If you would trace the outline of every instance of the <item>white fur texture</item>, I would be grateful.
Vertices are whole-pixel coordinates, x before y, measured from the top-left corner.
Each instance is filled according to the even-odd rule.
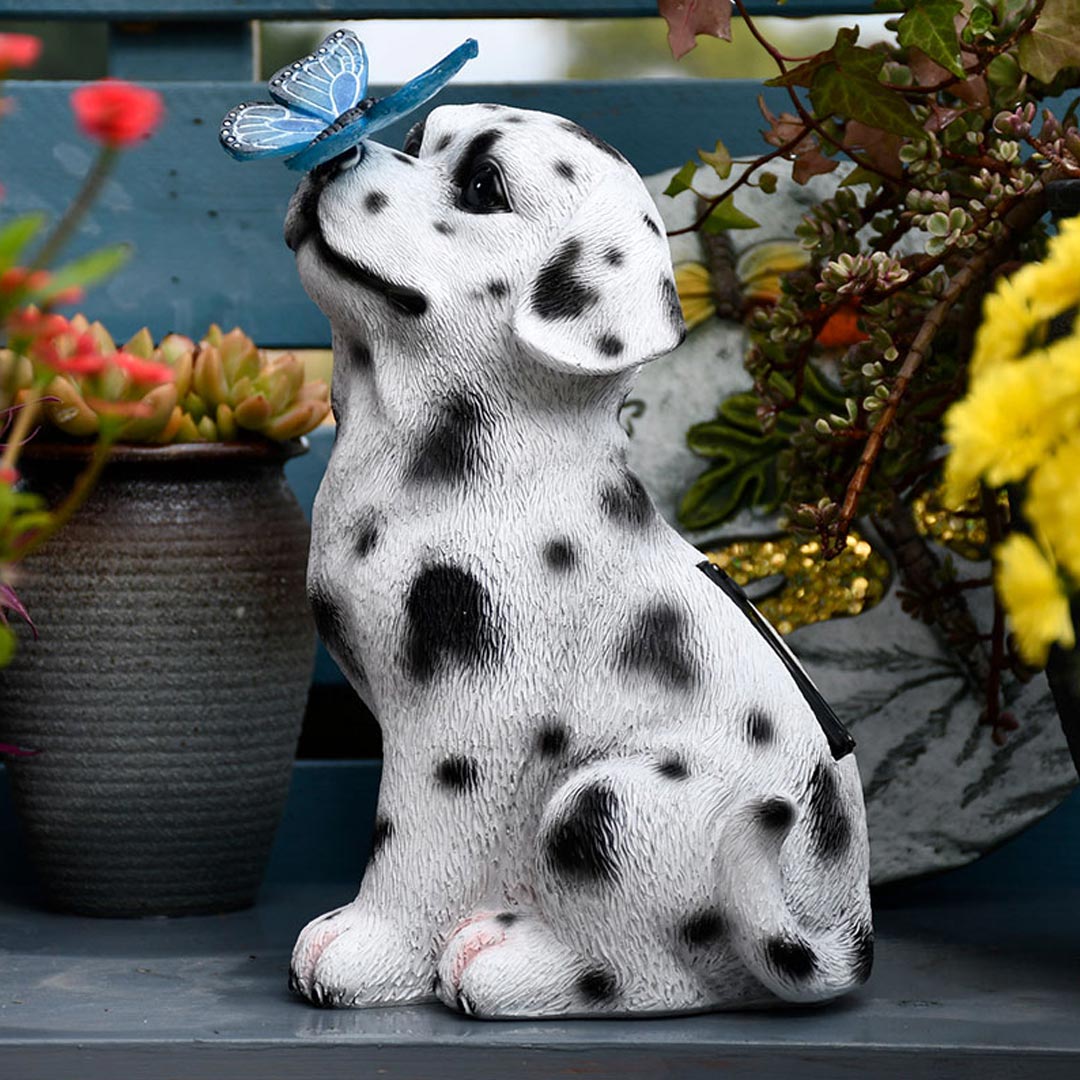
[[[866,979],[872,954],[865,817],[854,758],[834,762],[813,712],[772,650],[698,566],[702,556],[663,522],[625,465],[626,437],[616,417],[639,364],[676,346],[683,331],[658,216],[638,176],[617,154],[558,117],[495,106],[439,107],[428,116],[417,159],[375,144],[303,180],[285,226],[305,287],[333,324],[337,442],[315,505],[309,588],[323,638],[383,728],[385,756],[374,854],[355,901],[308,924],[293,950],[292,986],[319,1005],[367,1006],[432,1000],[481,1017],[671,1013],[836,997]],[[463,157],[497,162],[511,204],[509,212],[475,213],[462,205]]]

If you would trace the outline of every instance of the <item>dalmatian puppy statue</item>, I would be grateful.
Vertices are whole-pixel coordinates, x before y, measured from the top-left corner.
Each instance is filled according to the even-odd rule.
[[[866,980],[873,960],[865,813],[850,741],[793,658],[736,587],[661,519],[626,462],[627,437],[617,418],[640,364],[673,350],[685,332],[659,217],[638,175],[617,151],[568,119],[494,105],[440,106],[412,130],[401,152],[367,140],[331,157],[311,143],[321,161],[300,181],[284,226],[304,287],[333,327],[336,442],[314,509],[308,588],[322,638],[382,727],[385,758],[370,861],[354,901],[314,919],[301,931],[292,956],[292,989],[319,1006],[358,1007],[440,1001],[464,1014],[487,1018],[666,1014],[835,998]],[[346,113],[323,133],[332,140],[349,120]]]

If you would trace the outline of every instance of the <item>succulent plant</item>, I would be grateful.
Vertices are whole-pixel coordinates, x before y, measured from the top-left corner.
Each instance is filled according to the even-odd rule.
[[[72,354],[77,336],[89,332],[103,358],[120,353],[137,360],[166,365],[174,372],[174,381],[147,387],[132,376],[130,365],[109,364],[102,373],[85,376],[66,371],[55,375],[43,390],[48,399],[44,413],[50,424],[71,437],[96,437],[104,414],[127,416],[118,436],[120,441],[158,444],[233,441],[257,434],[273,440],[289,440],[309,432],[323,420],[330,410],[328,386],[323,380],[305,381],[304,363],[290,352],[270,359],[238,328],[226,333],[213,324],[198,344],[183,335],[170,334],[156,345],[145,327],[119,348],[103,326],[76,315],[71,321],[71,333],[55,340],[62,360]],[[34,372],[29,360],[0,351],[0,385],[15,402],[29,389]]]

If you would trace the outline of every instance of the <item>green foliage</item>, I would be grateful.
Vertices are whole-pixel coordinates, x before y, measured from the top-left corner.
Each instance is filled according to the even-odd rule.
[[[906,47],[916,47],[948,71],[959,78],[964,76],[960,47],[955,21],[963,6],[960,0],[920,0],[909,8],[898,22],[897,33],[899,43]],[[993,22],[992,16],[986,8],[979,8],[979,33],[985,32]]]
[[[731,395],[721,403],[715,419],[695,425],[688,432],[687,445],[695,453],[714,462],[710,468],[697,479],[682,499],[679,510],[679,522],[686,528],[698,530],[722,525],[741,510],[753,508],[765,512],[773,512],[787,496],[787,487],[780,459],[796,433],[807,421],[820,412],[840,407],[844,398],[812,365],[805,369],[803,392],[795,404],[778,416],[774,425],[763,429],[759,413],[761,400],[753,391]],[[774,375],[774,382],[778,390],[794,396],[793,388]]]
[[[1035,27],[1020,41],[1018,59],[1021,68],[1042,82],[1049,84],[1063,69],[1080,66],[1080,0],[1047,0]]]

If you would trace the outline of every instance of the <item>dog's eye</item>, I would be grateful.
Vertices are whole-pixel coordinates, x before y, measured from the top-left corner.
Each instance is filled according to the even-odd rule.
[[[502,175],[498,167],[493,161],[487,160],[478,163],[471,172],[462,190],[460,204],[462,209],[475,213],[488,213],[507,212],[511,210]]]

